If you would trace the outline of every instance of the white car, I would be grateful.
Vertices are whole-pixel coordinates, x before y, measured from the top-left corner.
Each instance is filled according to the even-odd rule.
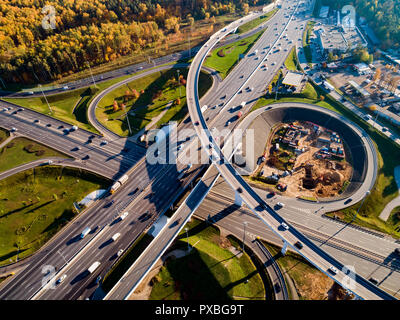
[[[67,276],[66,274],[65,274],[61,276],[56,282],[57,285],[63,282]]]
[[[101,140],[101,145],[106,145],[109,143],[105,140],[103,140],[102,142]]]
[[[124,220],[129,214],[129,212],[124,212],[124,213],[120,215],[120,220]]]
[[[275,65],[277,63],[273,62],[272,61],[271,65]]]
[[[277,206],[282,207],[280,208],[284,207],[284,204],[280,202],[277,202]]]
[[[18,130],[14,127],[12,127],[10,131],[13,132],[17,131]]]
[[[68,90],[69,87],[67,86],[63,86],[63,90]]]
[[[338,271],[335,267],[331,266],[329,267],[329,271],[335,275],[336,275]]]
[[[281,225],[285,230],[288,230],[289,228],[289,226],[284,222],[282,222]]]
[[[124,251],[125,250],[121,249],[117,252],[117,256],[120,257]]]

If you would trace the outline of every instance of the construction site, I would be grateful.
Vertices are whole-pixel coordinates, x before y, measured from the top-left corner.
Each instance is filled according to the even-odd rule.
[[[280,123],[275,125],[267,142],[264,154],[259,160],[256,169],[253,173],[254,177],[273,186],[287,196],[313,200],[319,198],[334,197],[344,192],[352,177],[353,169],[347,158],[352,155],[346,155],[345,143],[337,133],[308,121],[294,121],[287,123]]]

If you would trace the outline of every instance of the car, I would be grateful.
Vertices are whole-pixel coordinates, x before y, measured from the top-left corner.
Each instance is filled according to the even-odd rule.
[[[1,109],[5,112],[9,109],[6,108]]]
[[[35,93],[33,91],[29,91],[28,93],[29,95],[33,95]]]
[[[334,266],[330,266],[328,270],[330,271],[328,272],[330,272],[335,275],[336,275],[338,271]]]
[[[298,240],[295,244],[295,245],[299,250],[303,248],[303,244],[299,241]]]
[[[101,145],[106,145],[109,143],[105,140],[102,140],[100,144]]]
[[[266,196],[269,198],[271,198],[275,196],[277,194],[274,192],[268,192],[270,193]]]
[[[195,124],[197,127],[199,125],[199,121],[196,121]]]
[[[87,142],[89,144],[90,144],[94,141],[93,140],[89,138]]]
[[[284,204],[280,202],[277,202],[277,206],[282,208],[283,206],[284,208]]]
[[[351,202],[352,200],[352,198],[347,199],[344,203],[345,204],[347,204]]]
[[[281,291],[281,287],[277,282],[274,286],[275,292],[278,293]]]
[[[41,122],[38,120],[40,119],[36,119],[32,122],[37,123]]]
[[[182,144],[179,145],[177,149],[178,149],[179,152],[184,146],[183,142]]]
[[[62,90],[63,89],[64,90],[68,90],[70,88],[67,86],[63,86]]]
[[[282,222],[281,225],[285,230],[288,230],[289,228],[289,226],[284,222]]]
[[[382,132],[386,132],[390,130],[386,127],[382,127]]]
[[[399,256],[400,256],[400,248],[396,248],[394,251],[395,254]]]
[[[238,193],[242,193],[243,191],[241,187],[240,186],[237,190]]]
[[[368,280],[375,285],[377,285],[378,284],[378,280],[375,278],[372,277]]]
[[[51,124],[49,123],[45,125],[47,126],[45,127],[51,127]]]
[[[13,132],[17,131],[18,130],[14,127],[12,127],[10,131]]]
[[[20,108],[19,107],[18,112],[24,111],[24,108]]]
[[[130,213],[126,211],[127,212],[123,212],[125,213],[121,214],[119,218],[121,219],[119,220],[124,220],[129,214]]]
[[[117,256],[120,257],[124,251],[125,250],[121,249],[117,252]]]
[[[274,66],[274,65],[277,63],[273,62],[270,64]]]
[[[91,156],[87,155],[83,157],[82,160],[88,160],[90,157]]]
[[[67,276],[65,273],[64,275],[62,275],[58,280],[57,278],[56,285],[62,284],[61,283],[63,282]]]
[[[101,276],[98,276],[95,281],[95,284],[99,284],[99,283],[101,280],[102,279]]]

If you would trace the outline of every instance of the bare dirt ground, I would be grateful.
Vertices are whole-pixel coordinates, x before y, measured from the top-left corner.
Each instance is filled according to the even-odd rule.
[[[316,146],[316,136],[311,134],[300,139],[299,145],[307,147],[309,150],[297,156],[293,169],[293,174],[280,178],[279,183],[283,183],[287,185],[287,189],[285,195],[292,197],[319,197],[319,198],[336,196],[346,180],[351,179],[353,168],[347,161],[337,161],[325,159],[316,159],[314,156],[320,148]],[[305,178],[307,165],[311,165],[313,177],[316,182],[316,187],[312,189],[307,189],[303,187],[303,179]],[[284,172],[269,165],[267,160],[262,169],[264,178],[273,174],[271,173],[280,174]],[[268,143],[266,150],[267,155],[272,146]],[[304,123],[300,123],[303,127],[307,127]]]

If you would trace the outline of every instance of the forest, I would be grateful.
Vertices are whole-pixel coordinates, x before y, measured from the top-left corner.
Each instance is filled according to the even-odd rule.
[[[269,4],[272,0],[149,0],[142,1],[134,0],[0,0],[0,78],[10,83],[19,83],[26,84],[51,81],[87,68],[105,63],[126,55],[136,54],[147,48],[162,44],[168,45],[168,34],[179,33],[181,23],[193,24],[195,20],[206,19],[212,23],[213,17],[230,13],[248,13],[249,7]],[[52,6],[53,10],[44,10],[45,6]]]
[[[377,36],[381,41],[382,47],[383,49],[394,48],[398,48],[400,44],[400,0],[326,0],[322,0],[323,5],[327,5],[336,10],[340,10],[345,5],[349,4],[354,6],[358,15],[367,19],[369,26],[373,29]]]

